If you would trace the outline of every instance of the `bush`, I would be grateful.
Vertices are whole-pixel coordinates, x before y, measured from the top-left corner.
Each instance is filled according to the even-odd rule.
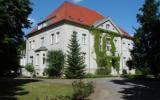
[[[31,75],[32,77],[34,73],[35,72],[33,64],[29,63],[30,64],[26,64],[25,68]]]
[[[90,94],[94,92],[94,89],[93,82],[91,82],[85,83],[80,80],[81,81],[75,81],[72,83],[73,89],[73,91],[72,100],[83,100],[87,99]]]
[[[99,68],[96,70],[96,74],[99,75],[109,75],[111,72],[110,68],[104,67],[103,68]]]
[[[56,77],[60,77],[62,75],[62,71],[64,67],[64,57],[65,57],[62,51],[60,50],[57,50],[53,51],[49,51],[47,56],[48,68],[47,67],[45,71],[48,76]]]
[[[85,78],[92,78],[96,77],[96,75],[91,73],[86,73]]]

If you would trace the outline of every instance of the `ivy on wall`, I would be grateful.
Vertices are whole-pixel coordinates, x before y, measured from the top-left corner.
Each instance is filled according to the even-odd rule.
[[[97,73],[98,74],[104,74],[102,75],[110,74],[111,72],[111,68],[114,67],[119,74],[119,70],[120,64],[119,65],[120,59],[120,55],[116,56],[115,51],[116,53],[116,48],[114,42],[114,37],[116,36],[120,36],[120,35],[114,32],[103,30],[104,29],[91,28],[90,30],[91,32],[94,36],[94,46],[96,57],[96,61],[98,66]],[[107,45],[111,45],[110,53],[106,51],[106,47]]]

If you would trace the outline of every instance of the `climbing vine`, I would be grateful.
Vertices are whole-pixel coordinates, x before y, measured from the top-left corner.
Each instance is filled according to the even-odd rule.
[[[98,74],[110,74],[111,72],[111,68],[114,67],[119,74],[119,69],[120,65],[119,63],[120,59],[120,58],[119,54],[118,56],[115,55],[116,49],[114,42],[114,37],[117,36],[121,36],[119,35],[118,34],[114,32],[108,31],[101,29],[91,28],[90,30],[91,32],[94,36],[94,46],[96,57],[96,61],[98,66],[97,73]],[[107,45],[111,45],[110,54],[107,53],[106,48]]]

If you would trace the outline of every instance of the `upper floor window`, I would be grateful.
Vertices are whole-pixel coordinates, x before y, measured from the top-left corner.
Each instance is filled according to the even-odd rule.
[[[33,56],[30,56],[30,63],[33,64]]]
[[[106,49],[108,51],[112,50],[111,49],[111,46],[108,46],[107,44]]]
[[[44,37],[41,37],[41,46],[44,46]]]
[[[102,36],[100,36],[99,39],[99,50],[102,51]]]
[[[29,45],[29,50],[33,49],[32,48],[32,42],[30,40]]]
[[[55,42],[58,43],[60,39],[60,33],[58,32],[57,31],[56,36]]]
[[[109,29],[110,28],[110,24],[106,24],[106,29]]]
[[[106,41],[107,45],[111,44],[110,43],[110,40],[108,38]]]
[[[51,44],[55,43],[54,42],[54,34],[51,34]]]
[[[45,22],[38,25],[38,30],[39,30],[47,26],[47,24]]]
[[[86,34],[82,34],[82,44],[85,44],[86,42]]]
[[[73,31],[73,34],[77,34],[77,32],[75,31]]]
[[[32,51],[35,47],[35,41],[34,39],[31,47],[32,47]]]

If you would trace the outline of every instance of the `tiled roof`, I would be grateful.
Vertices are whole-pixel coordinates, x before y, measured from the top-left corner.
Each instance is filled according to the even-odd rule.
[[[120,27],[119,28],[123,34],[124,37],[131,39],[134,38],[130,35],[129,34],[129,33],[125,31],[125,30]]]
[[[77,5],[70,2],[65,1],[61,6],[54,11],[47,17],[42,21],[38,24],[44,23],[42,22],[47,22],[47,26],[53,25],[61,21],[65,20],[73,22],[84,25],[91,26],[97,21],[100,20],[104,19],[105,17],[100,14],[97,12],[93,10],[89,9],[88,8]],[[126,37],[130,38],[131,36],[125,31],[121,28],[120,29],[124,35]],[[31,34],[37,31],[38,31],[38,26],[34,27],[32,31],[28,34]]]
[[[78,23],[85,25],[91,26],[92,24],[98,20],[105,18],[105,17],[93,10],[89,9],[85,7],[80,6],[66,1],[67,2],[64,2],[61,6],[51,13],[48,17],[44,19],[41,23],[46,21],[49,20],[50,20],[49,26],[50,25],[54,24],[63,20],[66,20]],[[36,27],[32,30],[31,34],[32,33],[38,30],[38,27]]]

